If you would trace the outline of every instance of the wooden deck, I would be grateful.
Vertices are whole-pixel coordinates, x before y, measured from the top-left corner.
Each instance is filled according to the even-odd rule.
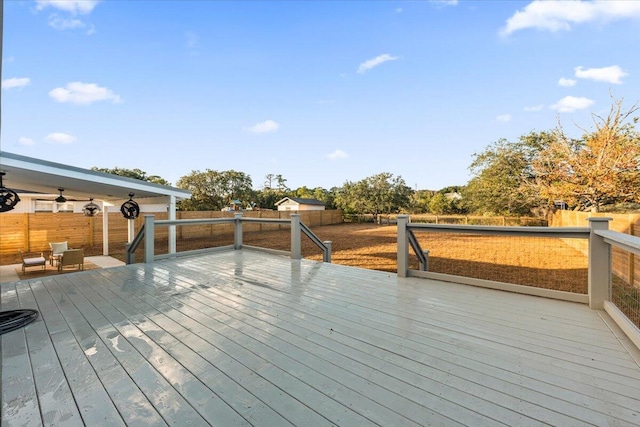
[[[247,250],[221,252],[0,285],[2,311],[19,307],[39,309],[41,318],[27,327],[1,336],[2,425],[197,425],[326,426],[496,425],[525,426],[640,425],[640,369],[637,354],[606,316],[583,305],[422,279],[398,279],[394,274],[298,260]]]

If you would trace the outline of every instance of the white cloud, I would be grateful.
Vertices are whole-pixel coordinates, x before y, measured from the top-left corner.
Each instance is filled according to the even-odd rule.
[[[41,10],[50,7],[74,14],[89,14],[96,6],[100,2],[97,0],[36,0],[36,9]]]
[[[535,0],[527,5],[524,9],[518,11],[507,20],[505,25],[501,30],[501,35],[506,36],[516,31],[529,28],[551,31],[569,31],[572,24],[579,24],[593,22],[606,22],[629,18],[640,18],[640,2],[623,0],[563,1],[551,1]]]
[[[435,4],[439,6],[455,6],[458,4],[458,0],[429,0],[429,2]]]
[[[371,69],[382,64],[383,63],[389,61],[397,60],[399,58],[387,54],[383,54],[368,60],[360,64],[357,73],[362,74]]]
[[[330,160],[334,160],[345,159],[349,157],[347,153],[342,150],[338,149],[335,150],[335,151],[327,155],[326,158]]]
[[[588,79],[616,84],[622,84],[622,78],[629,74],[625,72],[617,65],[607,67],[583,69],[583,67],[579,66],[575,68],[575,75],[577,78]]]
[[[78,19],[72,18],[74,19],[67,19],[60,17],[55,14],[49,16],[48,22],[51,27],[57,30],[63,31],[62,30],[74,29],[83,28],[87,25],[82,21]]]
[[[549,108],[556,110],[559,112],[573,112],[573,111],[585,109],[593,105],[595,101],[585,97],[580,97],[566,96],[558,101],[557,103],[550,106]]]
[[[1,86],[2,89],[10,89],[24,87],[30,84],[30,78],[9,78],[2,81]]]
[[[18,144],[24,146],[30,146],[35,144],[34,140],[24,137],[20,137],[18,140]]]
[[[72,18],[74,19],[68,19],[62,18],[55,14],[50,16],[49,17],[49,26],[55,30],[61,31],[68,30],[73,30],[86,27],[85,23],[78,19]]]
[[[77,138],[71,135],[63,133],[51,133],[45,137],[45,141],[56,144],[69,144],[75,142]]]
[[[397,14],[399,14],[403,12],[403,8],[399,8],[401,7],[397,8],[396,8],[394,12]]]
[[[505,122],[505,123],[510,121],[512,117],[511,116],[510,114],[505,114],[503,115],[498,115],[496,118],[497,121],[501,122]]]
[[[49,96],[55,100],[62,103],[68,102],[81,105],[87,105],[94,102],[110,100],[114,103],[118,103],[123,102],[120,96],[116,94],[111,90],[105,87],[100,87],[93,83],[72,82],[67,84],[65,88],[55,88],[49,92]]]
[[[574,86],[577,82],[575,79],[565,78],[563,77],[559,79],[558,84],[561,86],[566,87],[570,87]]]
[[[527,107],[524,107],[524,111],[527,112],[535,112],[540,111],[545,107],[541,104],[539,105]]]
[[[271,132],[278,130],[279,124],[272,120],[268,120],[261,122],[257,123],[246,130],[252,133],[259,134]]]

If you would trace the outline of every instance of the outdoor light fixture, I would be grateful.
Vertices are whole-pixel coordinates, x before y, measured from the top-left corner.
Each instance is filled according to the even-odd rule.
[[[99,214],[101,210],[99,206],[93,202],[93,198],[90,198],[89,203],[83,206],[82,210],[85,216],[91,217],[95,216]]]
[[[5,188],[2,182],[2,177],[7,173],[3,172],[0,172],[0,212],[6,212],[12,210],[15,206],[20,200],[20,199],[17,193],[11,189]]]
[[[136,202],[132,200],[134,193],[130,191],[129,195],[130,199],[122,204],[120,210],[126,220],[127,219],[132,220],[137,218],[139,216],[140,210],[139,206]]]
[[[57,203],[64,203],[68,200],[62,195],[62,193],[64,190],[64,188],[58,188],[58,190],[60,194],[55,200]]]

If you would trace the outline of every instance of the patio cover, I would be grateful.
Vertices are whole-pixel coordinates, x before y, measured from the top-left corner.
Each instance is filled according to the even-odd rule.
[[[120,176],[90,170],[0,151],[0,171],[6,172],[3,181],[4,186],[15,191],[23,191],[54,194],[58,192],[58,188],[64,188],[64,196],[69,198],[84,199],[91,198],[108,202],[112,202],[129,198],[129,192],[133,192],[136,198],[158,198],[169,205],[169,219],[176,219],[176,201],[191,197],[190,191]],[[105,218],[103,222],[103,253],[108,256],[108,223]],[[175,227],[169,227],[169,253],[175,253]]]

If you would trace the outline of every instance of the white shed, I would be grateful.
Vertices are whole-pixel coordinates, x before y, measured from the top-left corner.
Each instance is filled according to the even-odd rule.
[[[325,204],[320,201],[315,199],[299,198],[292,198],[286,197],[275,203],[278,211],[302,211],[321,210],[325,210]]]

